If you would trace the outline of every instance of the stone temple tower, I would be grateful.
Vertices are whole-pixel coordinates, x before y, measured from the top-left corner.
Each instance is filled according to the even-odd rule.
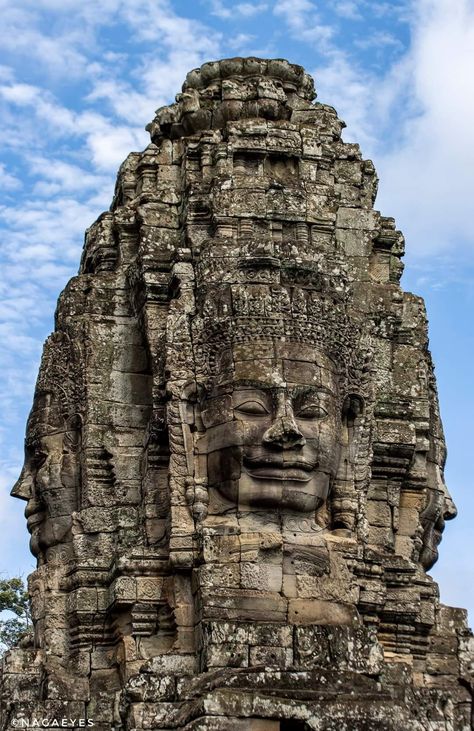
[[[25,465],[12,495],[26,500],[26,518],[38,569],[29,578],[35,637],[5,655],[2,674],[2,730],[11,731],[47,718],[49,727],[93,725],[103,731],[377,731],[468,731],[471,726],[474,650],[464,611],[440,605],[437,585],[427,573],[435,561],[444,524],[457,514],[443,478],[445,449],[422,299],[400,289],[404,241],[393,220],[373,209],[378,182],[372,162],[363,159],[358,146],[341,141],[342,122],[332,107],[314,102],[313,80],[301,68],[285,61],[235,58],[206,64],[189,73],[175,104],[159,109],[149,128],[151,143],[142,153],[131,153],[120,169],[112,206],[88,229],[79,273],[59,296],[55,331],[46,342],[26,438]]]

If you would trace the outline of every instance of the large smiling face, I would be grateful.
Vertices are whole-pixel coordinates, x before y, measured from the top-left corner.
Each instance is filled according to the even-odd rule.
[[[446,521],[451,520],[457,516],[457,510],[446,484],[444,477],[444,467],[446,456],[446,452],[443,441],[433,439],[427,464],[428,483],[425,506],[420,516],[422,532],[422,546],[420,556],[420,561],[426,571],[430,570],[438,559],[438,547],[441,541]]]
[[[66,425],[48,395],[37,397],[29,418],[25,450],[25,461],[20,477],[10,493],[14,496],[27,501],[25,512],[28,529],[31,535],[30,548],[34,555],[38,556],[52,547],[69,541],[72,522],[72,514],[77,508],[78,478],[79,480],[77,453],[80,436],[80,431],[76,422]]]
[[[339,440],[341,419],[337,380],[333,363],[323,353],[286,343],[261,343],[257,345],[251,343],[239,345],[225,359],[232,367],[232,378],[221,380],[220,386],[204,401],[202,415],[206,433],[200,441],[201,453],[207,454],[207,471],[209,486],[240,508],[270,508],[309,513],[318,509],[324,502],[338,467],[340,451]]]

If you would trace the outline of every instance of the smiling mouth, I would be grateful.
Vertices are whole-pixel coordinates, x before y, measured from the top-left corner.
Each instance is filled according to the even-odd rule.
[[[441,542],[443,533],[445,528],[445,520],[441,517],[436,523],[433,530],[433,536],[437,546]]]
[[[43,522],[44,518],[44,511],[38,511],[28,516],[27,521],[27,528],[30,533],[34,530],[33,529]]]
[[[318,464],[311,464],[298,460],[290,460],[283,462],[278,462],[268,459],[250,459],[246,458],[244,462],[245,471],[252,477],[256,479],[266,479],[286,481],[292,481],[307,482],[311,479],[312,473]]]
[[[29,530],[30,534],[34,528],[40,523],[44,520],[45,508],[43,504],[39,501],[35,500],[30,500],[27,504],[25,511],[25,516],[27,520],[27,529]]]

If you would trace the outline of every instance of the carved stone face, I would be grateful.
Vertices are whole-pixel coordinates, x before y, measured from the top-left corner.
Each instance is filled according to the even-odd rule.
[[[316,510],[324,503],[339,463],[340,448],[339,441],[341,416],[339,406],[338,383],[332,361],[323,354],[287,343],[250,343],[236,346],[232,354],[227,353],[223,360],[232,363],[232,375],[224,386],[222,382],[203,403],[202,418],[206,432],[199,445],[207,455],[207,473],[209,486],[240,508],[246,507],[289,510],[308,513]]]
[[[443,470],[445,459],[445,448],[440,445],[438,450],[441,454],[437,455],[431,454],[427,464],[428,478],[428,484],[426,505],[420,516],[421,523],[423,531],[422,536],[422,547],[420,555],[420,561],[426,571],[431,569],[438,559],[438,547],[441,541],[446,521],[455,518],[457,514],[457,510],[445,482]]]
[[[30,546],[32,553],[36,556],[50,548],[67,541],[72,522],[72,514],[77,508],[77,492],[79,479],[77,455],[80,432],[76,424],[59,426],[58,422],[62,421],[51,403],[49,395],[36,399],[29,420],[25,448],[25,461],[20,477],[10,493],[14,496],[27,501],[25,512],[28,529],[31,535]]]

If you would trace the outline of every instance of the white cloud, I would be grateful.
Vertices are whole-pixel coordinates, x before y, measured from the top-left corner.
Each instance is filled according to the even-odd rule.
[[[125,127],[115,127],[112,123],[103,127],[95,132],[91,132],[87,137],[87,144],[90,150],[92,157],[92,161],[96,168],[105,171],[115,171],[127,155],[132,151],[140,151],[145,145],[147,141],[147,136],[144,130]]]
[[[26,105],[34,103],[39,97],[39,89],[32,85],[21,83],[11,83],[11,84],[0,87],[0,93],[5,100],[20,105]]]
[[[413,113],[403,121],[400,144],[387,154],[380,155],[382,177],[381,202],[393,205],[410,238],[410,248],[416,247],[419,252],[441,251],[449,247],[474,247],[470,210],[472,206],[472,184],[474,165],[474,96],[472,92],[471,70],[474,66],[474,9],[469,0],[422,0],[417,5],[417,14],[414,22],[412,47],[406,63],[407,82],[410,86]]]
[[[243,33],[241,33],[236,36],[228,40],[228,44],[230,48],[235,49],[241,49],[246,46],[250,43],[255,40],[256,36]]]
[[[390,47],[401,49],[403,48],[401,41],[392,34],[385,31],[377,31],[355,41],[355,45],[359,48],[363,49],[378,48],[385,48]]]
[[[397,2],[385,2],[382,0],[366,0],[370,13],[374,15],[377,18],[389,18],[391,21],[396,20],[400,22],[411,22],[412,10],[414,4],[413,0],[397,0]]]
[[[349,20],[361,20],[363,16],[362,16],[360,12],[358,3],[353,0],[342,0],[335,4],[334,8],[337,14],[338,15]]]
[[[232,19],[232,13],[231,9],[224,4],[223,0],[211,0],[210,4],[211,8],[211,14],[222,19]]]
[[[235,8],[236,13],[245,17],[252,17],[260,13],[265,11],[268,7],[268,3],[253,3],[246,2],[242,3],[238,3]]]
[[[155,100],[146,95],[135,90],[128,84],[122,80],[118,80],[108,77],[94,83],[92,91],[87,95],[86,100],[89,101],[106,100],[115,114],[130,123],[136,123],[140,119],[144,125],[147,120],[148,122],[152,110],[156,104]]]
[[[21,181],[13,174],[8,172],[4,163],[0,163],[0,188],[3,188],[5,190],[15,190],[22,187]]]
[[[68,163],[63,160],[57,159],[49,159],[45,157],[35,156],[30,159],[31,172],[36,175],[44,180],[50,181],[57,186],[57,191],[68,192],[77,192],[97,189],[110,182],[108,177],[101,175],[92,174],[85,169],[73,164]],[[34,192],[39,192],[37,185]]]
[[[344,133],[345,140],[359,142],[364,156],[374,158],[381,182],[377,205],[385,215],[393,215],[406,235],[410,253],[423,256],[429,252],[472,251],[474,244],[470,215],[472,182],[474,166],[474,96],[472,92],[471,70],[474,66],[474,8],[468,0],[423,0],[412,4],[411,11],[404,5],[404,11],[411,24],[412,40],[410,48],[382,74],[359,64],[345,51],[337,49],[333,41],[326,46],[325,59],[313,72],[319,100],[334,105],[348,126]],[[309,0],[284,0],[287,11],[292,5],[301,14],[309,12]],[[385,32],[381,32],[370,41],[383,46],[400,43]]]
[[[311,72],[315,79],[318,100],[335,107],[339,115],[347,123],[348,128],[344,133],[344,139],[348,141],[356,141],[364,148],[373,148],[376,141],[376,121],[377,113],[374,107],[374,102],[378,81],[374,75],[358,66],[342,51],[332,50],[328,55],[328,60]],[[371,100],[370,107],[367,101]]]
[[[129,0],[122,4],[119,11],[121,16],[137,33],[137,38],[146,41],[152,41],[161,43],[169,49],[181,49],[201,47],[213,43],[215,39],[221,37],[218,33],[197,20],[177,15],[174,11],[170,2],[166,0]]]
[[[77,248],[81,243],[83,232],[99,213],[86,203],[82,203],[71,197],[63,196],[49,201],[33,200],[20,206],[0,209],[0,221],[9,227],[9,234],[2,247],[4,255],[7,255],[12,262],[20,262],[38,257],[42,260],[72,258],[77,255]]]
[[[253,3],[245,2],[232,4],[230,7],[225,5],[222,0],[211,0],[211,14],[224,19],[230,19],[235,20],[240,17],[249,18],[266,11],[268,8],[268,3],[264,2],[258,3]]]
[[[2,47],[4,52],[17,56],[22,56],[40,63],[52,76],[75,76],[83,71],[87,63],[86,55],[77,48],[85,45],[89,36],[83,21],[75,29],[72,23],[68,29],[60,28],[57,17],[47,30],[41,29],[41,3],[30,3],[30,9],[26,9],[27,1],[22,8],[12,6],[7,4],[2,10]],[[62,12],[66,10],[63,3]]]
[[[23,124],[30,122],[33,117],[42,124],[44,133],[56,136],[67,136],[81,134],[77,124],[78,116],[73,111],[58,103],[53,94],[47,90],[35,85],[29,84],[12,82],[12,83],[0,85],[0,97],[7,105],[12,114],[11,119],[18,127],[17,136],[22,136]],[[24,109],[29,111],[20,111]]]
[[[292,35],[301,41],[313,44],[316,43],[320,44],[318,50],[323,52],[334,34],[334,28],[331,26],[322,22],[314,3],[309,0],[277,0],[274,7],[274,13],[283,19]]]
[[[78,113],[59,104],[51,93],[45,93],[41,88],[30,85],[14,84],[0,86],[0,95],[5,100],[21,107],[28,107],[32,115],[38,119],[50,135],[61,137],[75,136],[83,139],[88,151],[89,160],[101,171],[115,170],[132,149],[141,149],[146,145],[147,135],[142,127],[135,128],[124,124],[120,125],[101,114],[91,111]]]

